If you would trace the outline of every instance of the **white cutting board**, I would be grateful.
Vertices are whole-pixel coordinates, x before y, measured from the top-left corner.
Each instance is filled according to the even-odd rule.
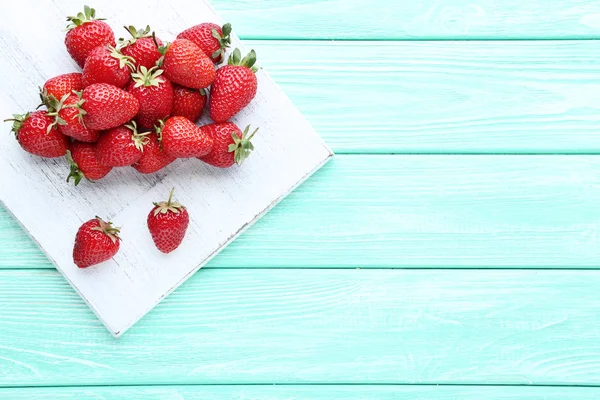
[[[129,167],[112,171],[107,178],[95,184],[83,182],[76,188],[65,180],[69,168],[64,158],[48,160],[26,154],[11,134],[9,123],[0,127],[0,200],[19,222],[115,337],[122,334],[241,233],[325,163],[333,154],[305,119],[262,69],[258,74],[258,95],[247,108],[232,120],[242,128],[248,124],[261,129],[253,141],[256,150],[242,166],[224,170],[208,166],[197,160],[179,160],[157,174],[144,177]],[[37,90],[46,80],[56,75],[79,70],[67,53],[64,44],[66,17],[82,11],[84,2],[73,0],[21,0],[0,2],[0,52],[3,56],[0,65],[0,117],[30,111],[38,105]],[[222,23],[208,4],[201,0],[147,0],[141,3],[121,0],[105,0],[96,3],[97,16],[106,18],[118,38],[127,35],[122,25],[134,25],[139,29],[149,24],[163,41],[172,41],[178,32],[196,24],[207,21]],[[121,250],[112,260],[88,269],[78,269],[71,260],[75,233],[81,224],[96,215],[109,219],[121,228]],[[168,255],[162,255],[154,246],[146,225],[146,218],[154,201],[164,200],[173,186],[177,200],[188,207],[191,220],[187,235],[179,249]],[[246,53],[238,38],[232,37],[232,48],[239,47]]]

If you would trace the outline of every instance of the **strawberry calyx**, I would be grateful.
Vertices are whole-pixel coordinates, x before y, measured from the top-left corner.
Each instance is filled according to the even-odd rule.
[[[148,24],[145,29],[138,30],[133,26],[124,26],[125,30],[133,37],[129,39],[119,38],[119,49],[135,43],[138,39],[143,38],[152,37],[155,33],[150,34],[151,30],[150,26]]]
[[[232,27],[230,23],[227,23],[222,26],[222,35],[218,33],[217,29],[212,29],[212,36],[219,42],[220,48],[212,53],[212,58],[216,59],[222,57],[225,53],[225,49],[230,47],[231,39],[230,35],[232,31]]]
[[[241,51],[237,47],[229,57],[228,61],[228,65],[248,67],[247,68],[251,69],[255,74],[258,70],[258,67],[254,66],[257,60],[255,51],[251,50],[243,59],[241,56]]]
[[[94,217],[97,218],[99,225],[96,227],[90,229],[102,232],[108,236],[114,244],[119,238],[120,228],[114,227],[112,226],[112,222],[106,222],[99,217],[98,216]]]
[[[134,87],[137,88],[143,86],[147,87],[154,86],[159,87],[161,83],[165,82],[164,78],[159,76],[163,74],[164,70],[160,69],[156,66],[148,69],[144,66],[140,66],[140,68],[135,72],[130,75],[135,83]]]
[[[122,68],[126,66],[131,70],[129,71],[135,71],[135,60],[133,57],[122,54],[120,50],[112,46],[108,45],[107,47],[110,52],[110,56],[115,59],[119,61],[119,68]]]
[[[18,133],[22,126],[25,120],[29,117],[30,113],[25,113],[27,114],[13,114],[13,118],[11,118],[3,120],[3,122],[13,122],[13,125],[10,131],[14,133],[16,137],[18,137]]]
[[[71,151],[67,150],[66,154],[66,158],[69,163],[70,167],[70,172],[66,180],[68,183],[73,177],[74,181],[74,185],[77,186],[85,176],[77,164],[72,157]]]
[[[228,152],[234,152],[234,160],[238,165],[242,165],[245,159],[247,159],[252,151],[254,150],[254,145],[250,142],[259,129],[260,128],[256,128],[248,137],[250,126],[249,124],[244,130],[240,139],[236,132],[232,132],[232,138],[234,142],[228,146]]]
[[[84,13],[80,12],[75,16],[71,16],[67,17],[67,21],[70,22],[67,27],[67,30],[70,30],[89,22],[97,20],[105,20],[105,18],[96,18],[95,9],[88,7],[90,6],[84,5]]]
[[[156,207],[153,212],[155,216],[159,214],[165,214],[168,212],[172,212],[178,214],[182,210],[186,208],[179,203],[172,200],[174,191],[173,187],[170,192],[168,200],[165,202],[158,202],[160,203],[155,202],[153,203]]]
[[[144,147],[148,142],[149,140],[147,136],[152,132],[139,133],[137,129],[137,125],[135,121],[130,121],[130,123],[123,125],[132,131],[132,139],[136,148],[143,152]]]

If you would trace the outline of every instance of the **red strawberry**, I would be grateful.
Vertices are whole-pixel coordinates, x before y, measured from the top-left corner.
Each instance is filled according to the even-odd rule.
[[[176,116],[182,116],[194,122],[198,120],[202,113],[207,101],[206,91],[203,89],[191,89],[178,85],[174,85],[174,94],[173,107],[171,115]]]
[[[136,117],[136,121],[141,128],[150,129],[160,120],[165,119],[170,116],[173,104],[173,88],[170,82],[162,76],[163,71],[154,67],[149,70],[142,66],[136,73],[132,74],[133,81],[127,86],[127,91],[139,100],[140,108]]]
[[[74,91],[80,91],[83,89],[82,78],[82,73],[69,73],[67,74],[60,75],[46,81],[42,89],[42,96],[47,97],[52,96],[58,100],[62,99],[66,94],[70,94]]]
[[[86,60],[92,50],[99,46],[107,45],[116,46],[113,30],[100,18],[95,18],[95,10],[85,5],[83,14],[81,12],[76,16],[71,16],[66,19],[71,22],[67,27],[68,31],[65,38],[65,44],[68,52],[81,68],[83,68]]]
[[[167,202],[154,203],[155,207],[151,211],[148,216],[147,221],[148,227],[155,245],[162,253],[169,253],[178,248],[185,236],[189,223],[189,214],[184,206],[172,200],[174,189],[172,189]]]
[[[130,80],[131,72],[134,68],[133,59],[122,54],[112,46],[99,46],[91,52],[86,61],[83,70],[82,82],[85,87],[95,83],[107,83],[121,88],[125,87]]]
[[[257,79],[255,75],[257,69],[254,65],[256,61],[256,55],[253,49],[245,58],[241,59],[241,53],[239,49],[235,49],[228,61],[229,64],[218,69],[216,78],[211,88],[209,103],[210,116],[216,122],[224,122],[228,120],[248,105],[255,96],[257,91]]]
[[[120,245],[120,239],[118,235],[120,233],[120,229],[112,226],[112,222],[106,222],[97,217],[84,223],[77,232],[73,252],[73,259],[75,264],[80,268],[86,268],[99,263],[109,260],[118,252]]]
[[[179,39],[187,39],[195,43],[210,58],[211,58],[214,63],[218,63],[222,62],[225,51],[225,49],[229,47],[231,43],[230,35],[232,30],[231,24],[228,23],[224,24],[222,28],[213,23],[203,23],[192,27],[180,33],[177,37]]]
[[[173,162],[176,159],[162,151],[157,135],[154,133],[147,134],[147,142],[144,146],[144,150],[142,155],[138,162],[132,166],[138,171],[143,174],[149,174],[157,172]]]
[[[215,68],[213,62],[203,53],[201,49],[192,42],[186,39],[177,39],[165,48],[160,48],[164,55],[162,67],[165,71],[165,75],[170,81],[187,87],[200,89],[205,88],[211,85],[215,78]]]
[[[67,94],[57,101],[53,96],[44,98],[42,94],[42,98],[49,111],[48,115],[55,118],[55,123],[62,134],[83,142],[96,142],[100,133],[99,131],[89,129],[83,122],[83,116],[85,112],[81,107],[83,102],[80,97],[81,93],[77,93]]]
[[[212,138],[214,143],[211,152],[207,155],[199,158],[203,161],[211,165],[222,168],[226,168],[230,167],[235,163],[241,165],[254,149],[251,140],[258,130],[258,128],[248,136],[250,126],[246,127],[243,132],[234,124],[229,121],[224,123],[219,123],[209,124],[202,127],[205,132],[209,133]]]
[[[98,130],[105,130],[120,126],[133,119],[138,112],[139,108],[139,103],[137,99],[129,93],[113,85],[102,83],[91,85],[85,88],[82,95],[83,104],[82,107],[85,112],[84,117],[84,123],[89,129]]]
[[[13,119],[8,119],[4,122],[13,121],[12,131],[14,132],[19,143],[24,150],[32,154],[44,157],[51,158],[60,157],[65,155],[68,147],[68,139],[59,132],[55,125],[54,120],[47,112],[42,110],[21,115],[17,114],[13,115]]]
[[[143,150],[143,146],[147,143],[146,134],[138,134],[135,122],[133,121],[129,124],[111,129],[103,133],[100,137],[96,145],[96,152],[100,164],[107,166],[116,167],[129,166],[134,164],[140,160]]]
[[[73,177],[75,186],[77,186],[84,177],[91,181],[99,180],[105,177],[112,169],[112,167],[101,165],[99,162],[94,145],[93,144],[74,141],[70,146],[69,150],[67,153],[67,158],[70,164],[70,173],[67,178],[67,183]]]
[[[150,28],[148,25],[145,30],[136,30],[134,26],[124,27],[132,36],[132,38],[127,40],[119,39],[119,44],[122,54],[131,57],[136,61],[134,63],[136,71],[140,66],[144,66],[149,69],[155,66],[161,56],[159,50],[159,46],[163,46],[163,42],[152,34],[150,34]]]
[[[183,158],[200,157],[209,154],[213,144],[213,140],[211,136],[185,117],[177,116],[169,118],[159,130],[163,151],[175,158]]]

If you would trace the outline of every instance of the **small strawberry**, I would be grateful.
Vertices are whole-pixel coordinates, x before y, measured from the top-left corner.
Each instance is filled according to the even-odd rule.
[[[178,248],[185,236],[189,223],[189,214],[184,206],[172,200],[174,188],[171,191],[167,202],[153,203],[155,206],[148,215],[147,224],[153,240],[158,250],[164,253],[169,253]]]
[[[136,30],[134,26],[124,27],[130,33],[132,38],[127,40],[120,38],[119,41],[119,47],[122,54],[131,57],[135,60],[134,64],[136,70],[143,66],[149,69],[155,66],[160,58],[161,54],[158,47],[163,46],[163,42],[150,33],[150,27],[148,26],[143,30]]]
[[[229,47],[231,43],[230,35],[232,31],[231,24],[228,23],[224,24],[222,28],[213,23],[203,23],[192,27],[180,33],[177,37],[179,39],[187,39],[195,43],[210,58],[211,58],[214,63],[218,63],[222,62],[225,53],[225,49]]]
[[[222,168],[228,168],[235,164],[241,165],[254,149],[251,140],[258,130],[258,128],[248,136],[250,126],[246,127],[243,132],[234,124],[229,121],[224,123],[215,123],[206,125],[201,128],[212,136],[214,144],[211,152],[207,155],[199,158],[203,161],[211,165]]]
[[[83,116],[85,112],[81,107],[83,102],[81,98],[81,91],[76,93],[66,94],[60,100],[56,100],[53,96],[47,97],[42,96],[43,101],[49,110],[48,114],[55,119],[54,123],[62,134],[83,142],[88,142],[92,143],[97,141],[100,133],[99,131],[89,129],[83,122]]]
[[[174,94],[173,107],[171,115],[176,116],[182,116],[194,122],[198,120],[202,113],[207,101],[206,91],[203,89],[191,89],[178,85],[174,85]]]
[[[106,45],[116,46],[115,37],[113,32],[109,25],[102,21],[103,19],[95,17],[95,10],[85,5],[83,13],[79,12],[77,16],[66,17],[70,23],[67,27],[68,31],[65,38],[65,44],[68,52],[81,68],[83,68],[86,60],[89,55],[96,47]]]
[[[45,97],[53,96],[57,100],[61,99],[66,94],[70,94],[74,91],[79,91],[83,90],[82,75],[81,73],[68,73],[54,77],[46,81],[42,89],[42,96]]]
[[[135,117],[139,110],[139,102],[134,96],[124,90],[112,85],[104,83],[100,83],[91,85],[85,88],[82,95],[83,104],[82,108],[85,112],[83,117],[85,125],[90,129],[97,130],[105,130],[117,127],[126,123]]]
[[[114,128],[102,133],[96,145],[96,152],[100,164],[113,167],[120,167],[133,165],[140,160],[143,152],[143,148],[147,141],[146,137],[148,133],[144,134],[138,133],[136,124],[133,120],[130,124]]]
[[[118,50],[111,46],[99,46],[92,51],[86,60],[83,70],[82,82],[85,87],[95,83],[106,83],[111,84],[120,88],[123,88],[130,82],[131,72],[134,68],[133,62],[136,60],[122,54]]]
[[[74,141],[71,144],[67,153],[67,159],[70,164],[70,172],[67,178],[68,183],[73,177],[75,186],[77,186],[84,177],[91,181],[99,180],[105,177],[112,169],[113,167],[101,165],[99,162],[94,145],[93,144]]]
[[[169,155],[162,151],[158,137],[154,132],[147,135],[147,142],[144,146],[144,150],[142,155],[138,162],[132,165],[137,171],[143,174],[151,174],[157,172],[175,161],[175,157]]]
[[[98,217],[96,217],[84,223],[77,231],[73,252],[73,259],[75,264],[80,268],[86,268],[101,263],[110,259],[116,255],[120,246],[120,237],[119,239],[120,228],[113,227],[111,222],[106,222]]]
[[[161,144],[164,152],[176,158],[182,158],[201,157],[210,153],[213,143],[212,137],[185,117],[176,116],[168,119],[158,130],[161,137]]]
[[[68,147],[68,139],[58,131],[54,123],[54,119],[45,111],[36,111],[23,115],[15,114],[12,119],[5,120],[5,122],[12,121],[13,123],[12,131],[14,132],[19,143],[24,150],[32,154],[48,158],[60,157],[65,155]]]
[[[222,67],[218,69],[216,78],[211,88],[209,103],[210,116],[216,122],[224,122],[228,120],[248,105],[255,96],[257,91],[257,79],[255,75],[257,69],[254,65],[256,61],[256,55],[253,49],[245,58],[241,59],[241,51],[236,48],[228,60],[228,65]]]
[[[160,120],[165,119],[170,116],[172,110],[174,93],[172,85],[167,79],[162,76],[163,70],[154,67],[149,70],[143,65],[139,70],[132,75],[133,81],[128,84],[127,91],[139,100],[140,108],[136,116],[136,121],[141,128],[150,129]]]
[[[165,55],[161,66],[165,70],[165,75],[170,81],[186,87],[200,89],[205,88],[211,85],[215,78],[215,68],[212,60],[205,55],[200,48],[190,41],[186,39],[177,39],[170,44],[161,48],[161,53]]]

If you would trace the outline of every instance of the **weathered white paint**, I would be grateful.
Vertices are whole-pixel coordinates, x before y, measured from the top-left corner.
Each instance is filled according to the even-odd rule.
[[[131,168],[115,170],[104,180],[96,184],[82,183],[77,189],[65,181],[68,168],[64,159],[46,160],[26,154],[13,139],[8,137],[9,124],[2,125],[0,145],[0,199],[94,311],[113,335],[119,336],[248,227],[327,161],[333,155],[313,129],[264,71],[258,72],[259,92],[248,108],[232,120],[242,127],[248,124],[261,128],[254,141],[256,151],[242,167],[221,170],[205,165],[197,160],[179,160],[160,173],[149,177],[141,176]],[[21,0],[18,9],[13,3],[1,2],[0,11],[4,21],[0,31],[0,51],[4,54],[0,69],[0,75],[5,77],[0,95],[0,116],[30,111],[38,104],[36,89],[47,79],[58,74],[78,70],[63,45],[65,16],[79,12],[84,3],[71,0]],[[173,40],[177,32],[203,21],[220,22],[210,6],[202,1],[148,1],[142,6],[133,2],[110,0],[97,5],[97,15],[106,17],[118,36],[123,32],[122,25],[151,26],[163,40]],[[112,261],[81,271],[72,262],[73,239],[78,226],[95,215],[106,217],[122,228],[122,249]],[[163,255],[155,249],[145,223],[153,201],[164,199],[171,187],[175,187],[177,200],[188,207],[191,217],[190,228],[182,246],[171,255]],[[22,24],[22,10],[27,10],[29,24]],[[233,47],[241,47],[239,38],[233,37]]]

